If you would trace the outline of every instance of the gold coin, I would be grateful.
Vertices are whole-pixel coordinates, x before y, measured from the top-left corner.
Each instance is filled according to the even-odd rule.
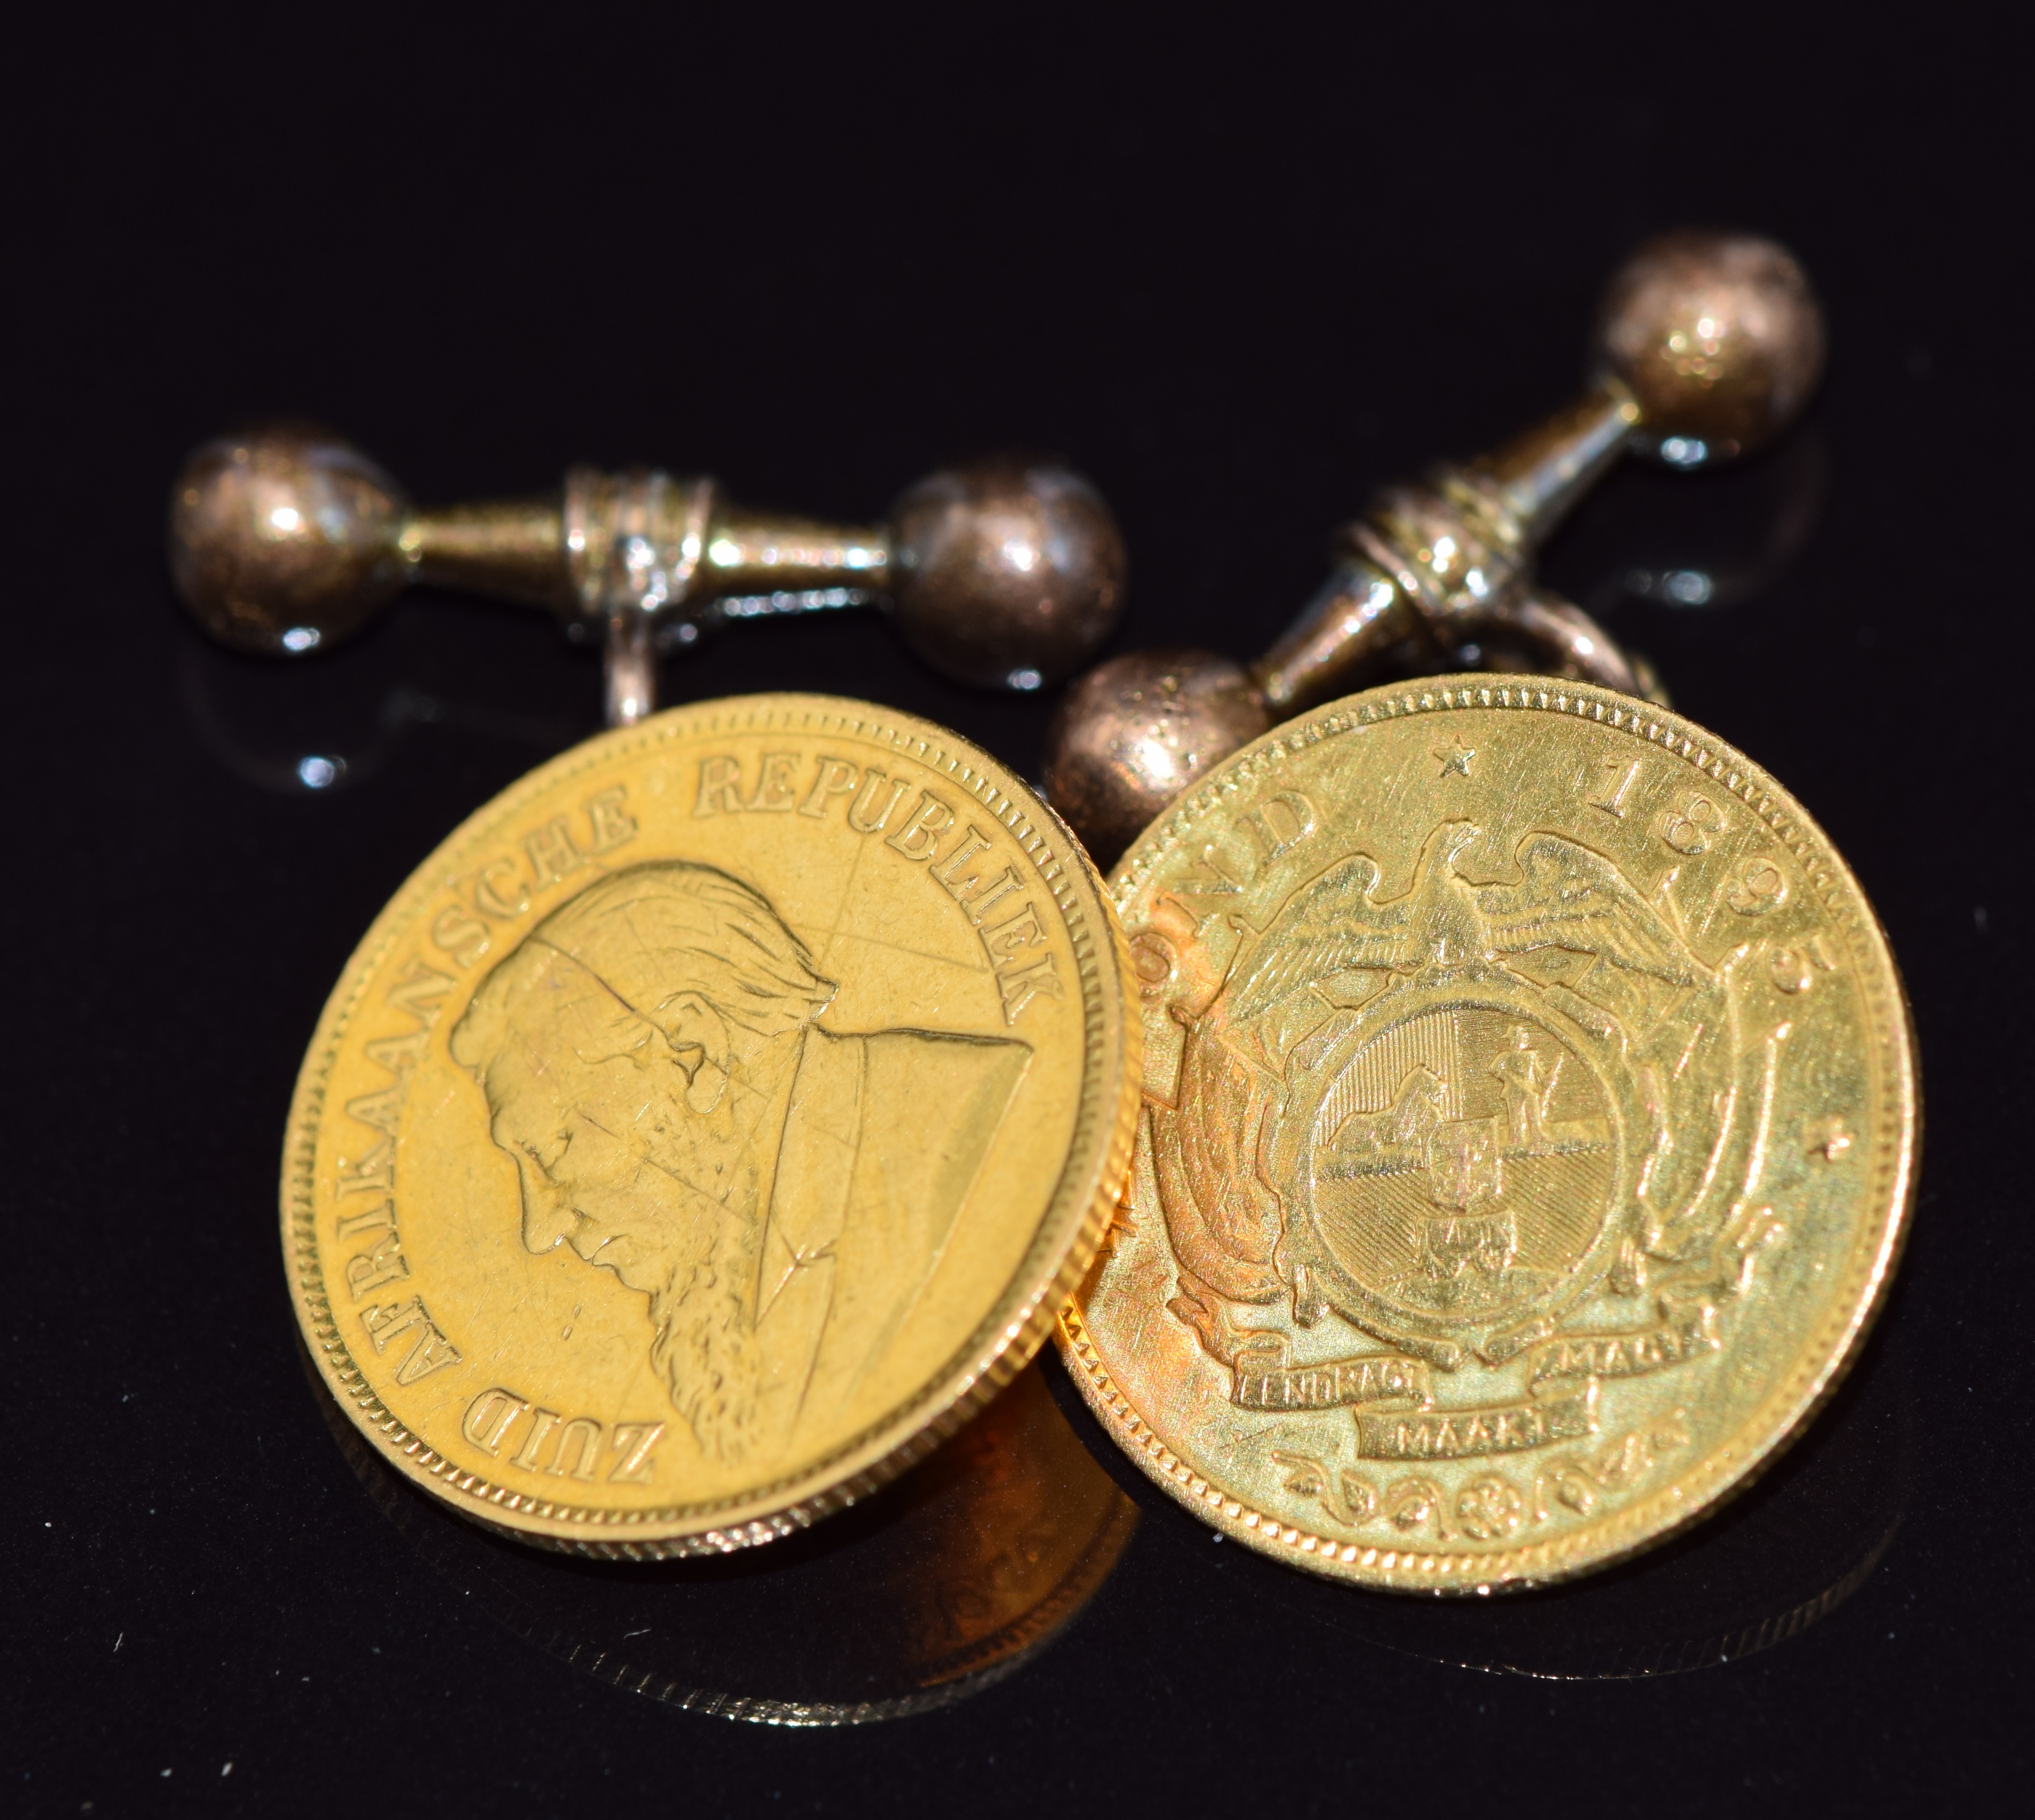
[[[827,698],[773,694],[684,708],[589,741],[528,777],[467,822],[407,882],[366,936],[329,1002],[299,1077],[281,1184],[284,1245],[303,1331],[338,1401],[384,1457],[465,1514],[552,1547],[641,1557],[727,1549],[781,1536],[856,1496],[927,1450],[1022,1367],[1088,1260],[1123,1181],[1135,1120],[1140,1043],[1120,930],[1079,845],[1022,782],[957,736],[907,715]]]
[[[1563,1579],[1657,1542],[1746,1483],[1800,1430],[1853,1356],[1891,1273],[1913,1192],[1920,1113],[1911,1025],[1894,965],[1867,900],[1827,839],[1770,777],[1703,729],[1654,706],[1589,686],[1529,679],[1373,692],[1326,706],[1246,748],[1149,829],[1111,877],[1143,993],[1145,1094],[1132,1186],[1094,1271],[1062,1315],[1061,1346],[1089,1401],[1133,1459],[1198,1517],[1277,1558],[1350,1581],[1420,1591],[1480,1591]]]

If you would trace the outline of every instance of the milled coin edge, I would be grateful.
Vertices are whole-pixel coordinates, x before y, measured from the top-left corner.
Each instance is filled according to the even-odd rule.
[[[1014,1378],[1043,1344],[1059,1307],[1085,1274],[1129,1175],[1137,1125],[1143,1037],[1128,946],[1106,886],[1070,829],[1012,773],[966,739],[921,717],[848,698],[792,693],[731,698],[676,707],[632,728],[599,734],[528,773],[466,818],[402,882],[353,950],[321,1014],[298,1077],[287,1122],[279,1198],[285,1265],[301,1333],[337,1401],[383,1460],[472,1521],[525,1542],[583,1555],[644,1560],[731,1551],[791,1534],[866,1495],[931,1452]],[[927,1381],[927,1388],[802,1470],[738,1495],[653,1511],[545,1505],[457,1468],[404,1426],[383,1403],[340,1337],[323,1277],[316,1222],[314,1160],[330,1070],[363,995],[393,946],[420,915],[451,856],[568,778],[630,750],[698,734],[814,724],[816,729],[888,742],[964,787],[1016,839],[1052,897],[1074,947],[1084,1002],[1083,1091],[1067,1155],[1035,1234],[995,1308]],[[626,1528],[626,1540],[597,1532]]]
[[[1507,683],[1380,688],[1330,703],[1274,730],[1231,758],[1146,830],[1111,874],[1109,889],[1119,913],[1166,852],[1242,783],[1322,739],[1413,715],[1476,708],[1548,713],[1598,723],[1684,758],[1752,810],[1804,867],[1808,882],[1856,958],[1882,1113],[1860,1243],[1850,1254],[1854,1276],[1831,1300],[1832,1315],[1803,1343],[1796,1359],[1819,1361],[1786,1375],[1739,1428],[1754,1444],[1713,1452],[1668,1486],[1559,1538],[1488,1553],[1382,1548],[1316,1534],[1229,1496],[1174,1453],[1115,1383],[1089,1338],[1077,1295],[1061,1311],[1056,1340],[1070,1374],[1101,1423],[1148,1476],[1196,1516],[1263,1554],[1335,1579],[1386,1591],[1471,1595],[1548,1585],[1624,1560],[1664,1543],[1744,1491],[1806,1430],[1853,1366],[1883,1306],[1911,1223],[1920,1136],[1919,1074],[1913,1013],[1892,951],[1871,904],[1832,841],[1792,795],[1740,752],[1687,718],[1632,698],[1559,679],[1525,677]]]

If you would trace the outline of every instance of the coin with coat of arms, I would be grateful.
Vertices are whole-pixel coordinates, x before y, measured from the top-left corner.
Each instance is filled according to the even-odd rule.
[[[957,736],[908,715],[830,698],[775,694],[694,705],[589,740],[516,784],[457,830],[404,886],[363,939],[329,1000],[303,1065],[291,1116],[282,1183],[283,1242],[303,1336],[329,1389],[382,1457],[464,1515],[552,1547],[639,1558],[728,1549],[778,1536],[858,1496],[949,1434],[1034,1352],[1093,1253],[1127,1171],[1137,1104],[1139,1036],[1120,928],[1078,844],[1021,780]]]
[[[1149,1475],[1217,1529],[1296,1565],[1371,1586],[1478,1592],[1557,1581],[1633,1553],[1717,1506],[1798,1434],[1855,1356],[1894,1266],[1913,1190],[1920,1127],[1915,1047],[1899,976],[1868,902],[1826,837],[1771,777],[1702,728],[1650,704],[1573,682],[1491,679],[1351,697],[1283,727],[1228,761],[1149,829],[1111,877],[1142,989],[1146,1062],[1134,1179],[1094,1269],[1061,1317],[1067,1363],[1105,1426]]]

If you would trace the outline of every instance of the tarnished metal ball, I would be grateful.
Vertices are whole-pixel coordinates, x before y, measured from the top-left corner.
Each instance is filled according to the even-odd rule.
[[[1048,799],[1083,840],[1098,866],[1106,867],[1179,795],[1224,758],[1270,729],[1272,716],[1243,669],[1228,658],[1204,651],[1175,649],[1138,652],[1108,660],[1069,686],[1049,732],[1045,780]]]
[[[1747,235],[1691,230],[1665,235],[1642,246],[1615,276],[1607,291],[1598,329],[1598,351],[1607,369],[1631,388],[1642,409],[1638,446],[1676,467],[1695,467],[1735,457],[1769,442],[1800,412],[1821,375],[1826,341],[1822,310],[1800,265],[1785,249],[1770,240]]]
[[[1101,495],[1081,476],[1058,464],[1002,458],[935,473],[908,489],[893,508],[890,584],[893,618],[909,644],[927,663],[957,679],[983,686],[1035,690],[1073,672],[1098,650],[1115,626],[1123,603],[1126,560],[1121,536]]]
[[[213,439],[193,451],[171,491],[169,559],[176,591],[209,632],[231,646],[268,654],[301,654],[328,646],[353,634],[402,589],[407,574],[399,540],[410,506],[401,488],[367,457],[342,440],[312,425],[282,423]]]

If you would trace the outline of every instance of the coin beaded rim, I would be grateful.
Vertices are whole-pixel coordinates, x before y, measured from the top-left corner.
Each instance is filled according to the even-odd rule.
[[[527,1542],[594,1557],[649,1559],[732,1551],[791,1534],[867,1494],[924,1456],[1014,1378],[1043,1344],[1059,1307],[1086,1272],[1128,1175],[1137,1130],[1143,1042],[1129,950],[1107,889],[1078,841],[1044,801],[1014,799],[995,773],[1007,769],[963,738],[920,717],[846,698],[786,694],[732,698],[671,709],[634,727],[597,735],[529,773],[467,818],[406,878],[353,951],[322,1013],[297,1080],[287,1123],[280,1197],[284,1259],[300,1329],[337,1401],[382,1457],[468,1517]],[[454,851],[486,839],[532,800],[584,771],[675,738],[782,729],[833,732],[885,743],[964,789],[1016,840],[1059,910],[1073,949],[1081,997],[1083,1086],[1067,1153],[1036,1232],[992,1309],[915,1394],[799,1470],[735,1494],[644,1511],[566,1504],[525,1494],[457,1466],[402,1423],[373,1389],[338,1331],[319,1258],[315,1187],[316,1149],[330,1073],[365,991],[391,951],[424,913]],[[587,1532],[619,1529],[642,1532],[624,1540]],[[1107,1086],[1114,1065],[1115,1105]]]
[[[1149,1426],[1104,1367],[1089,1335],[1077,1295],[1062,1310],[1056,1340],[1070,1374],[1102,1425],[1149,1476],[1194,1513],[1261,1552],[1331,1577],[1394,1592],[1473,1593],[1542,1586],[1617,1562],[1662,1543],[1752,1483],[1807,1425],[1853,1364],[1884,1300],[1912,1213],[1921,1130],[1913,1015],[1890,947],[1862,889],[1827,836],[1788,792],[1734,747],[1668,709],[1589,685],[1530,677],[1513,684],[1381,688],[1327,705],[1254,741],[1149,826],[1111,874],[1109,890],[1119,912],[1158,864],[1220,802],[1315,743],[1386,721],[1469,708],[1552,713],[1601,724],[1687,761],[1751,810],[1794,857],[1858,968],[1867,1046],[1882,1099],[1859,1241],[1845,1253],[1830,1317],[1806,1336],[1788,1370],[1736,1430],[1751,1442],[1713,1450],[1673,1483],[1563,1536],[1491,1552],[1382,1547],[1319,1534],[1232,1497],[1178,1457]]]

